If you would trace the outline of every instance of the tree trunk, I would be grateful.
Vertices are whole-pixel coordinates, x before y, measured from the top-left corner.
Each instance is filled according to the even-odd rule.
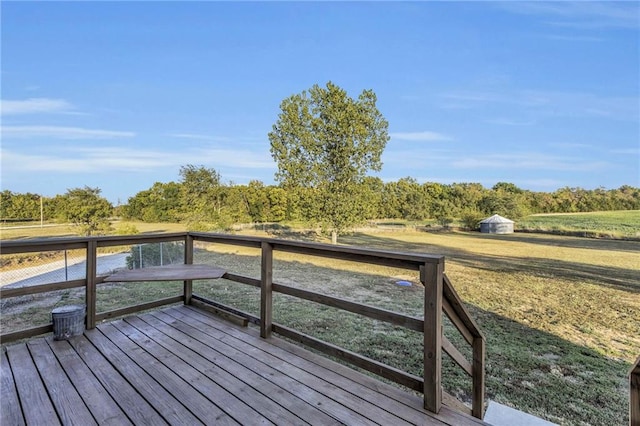
[[[337,244],[337,239],[338,235],[337,231],[333,230],[331,232],[331,241],[333,245]]]

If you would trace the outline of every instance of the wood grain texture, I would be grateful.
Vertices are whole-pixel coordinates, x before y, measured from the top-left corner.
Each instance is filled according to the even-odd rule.
[[[36,366],[33,362],[28,350],[26,344],[18,344],[7,347],[7,354],[8,358],[15,381],[17,392],[23,408],[24,419],[27,424],[39,425],[43,424],[52,425],[57,425],[61,424],[57,414],[38,372]]]
[[[222,277],[225,273],[224,269],[202,264],[174,264],[170,265],[147,267],[141,269],[125,270],[119,271],[105,278],[103,282],[142,282],[165,281],[176,281],[206,279],[216,279]]]
[[[24,421],[29,424],[54,424],[61,418],[65,424],[91,424],[86,415],[88,410],[96,423],[109,425],[148,424],[209,424],[232,425],[242,424],[315,425],[359,424],[477,425],[482,422],[444,405],[438,415],[423,409],[421,397],[391,386],[278,338],[261,339],[257,328],[241,328],[193,306],[178,305],[173,307],[103,324],[67,341],[55,341],[50,337],[9,346],[3,360],[2,403],[24,408]],[[20,424],[21,410],[11,412],[3,410],[2,415],[11,420],[8,424]],[[11,378],[18,378],[12,387]]]
[[[22,412],[12,371],[5,351],[2,349],[0,376],[1,384],[0,413],[0,424],[5,425],[24,425],[25,421]]]

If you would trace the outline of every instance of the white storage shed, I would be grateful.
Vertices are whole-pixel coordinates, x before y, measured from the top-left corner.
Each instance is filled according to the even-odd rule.
[[[514,221],[510,220],[499,215],[495,214],[495,215],[481,221],[480,224],[480,232],[484,233],[505,234],[514,232]]]

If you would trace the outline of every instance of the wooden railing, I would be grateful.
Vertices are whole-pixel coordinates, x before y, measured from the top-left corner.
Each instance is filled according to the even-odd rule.
[[[268,338],[274,332],[424,394],[424,407],[437,414],[443,403],[482,419],[484,411],[484,391],[485,339],[444,272],[444,256],[405,253],[312,243],[219,234],[189,232],[184,233],[107,237],[7,241],[0,242],[2,254],[9,254],[76,249],[86,249],[86,278],[13,289],[0,288],[1,299],[58,290],[82,287],[86,288],[86,328],[91,329],[100,321],[178,302],[217,309],[240,317],[259,325],[261,337]],[[193,293],[192,281],[186,280],[180,295],[105,312],[96,312],[96,290],[106,277],[96,275],[97,248],[183,240],[185,247],[184,263],[193,264],[194,241],[251,247],[261,249],[261,270],[260,279],[228,272],[224,275],[224,279],[260,288],[260,317],[256,316]],[[418,271],[424,287],[424,318],[413,317],[375,307],[273,282],[273,251],[316,256]],[[423,378],[416,376],[331,344],[272,321],[273,292],[280,293],[340,309],[423,333],[424,350]],[[446,352],[462,370],[472,377],[472,410],[442,390],[442,349]],[[472,361],[468,360],[443,333],[443,311],[472,349]],[[50,323],[0,335],[2,344],[52,331],[54,326]]]
[[[639,356],[629,372],[629,387],[630,391],[629,404],[629,422],[630,426],[640,426],[640,356]]]

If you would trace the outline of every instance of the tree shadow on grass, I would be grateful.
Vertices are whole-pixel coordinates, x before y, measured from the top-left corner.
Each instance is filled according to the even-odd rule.
[[[627,374],[631,364],[606,357],[591,349],[573,343],[549,333],[531,328],[505,317],[467,304],[472,315],[477,321],[486,338],[486,390],[487,398],[562,424],[628,424],[628,387]]]
[[[467,303],[471,316],[475,319],[486,338],[486,398],[561,424],[625,424],[627,413],[628,387],[626,376],[630,363],[609,358],[593,350],[547,332],[535,329],[506,317]],[[421,376],[422,368],[420,352],[421,335],[411,336],[418,343],[405,342],[402,333],[382,331],[378,323],[365,329],[366,323],[347,320],[347,313],[296,299],[283,305],[277,294],[274,306],[274,315],[277,321],[291,321],[284,324],[313,336]],[[380,295],[391,298],[390,303],[400,303],[399,307],[379,306],[396,311],[413,310],[415,305],[421,305],[424,296],[418,286],[406,288],[397,287],[389,282],[389,277],[363,271],[360,281],[353,281],[354,272],[330,266],[322,267],[295,260],[281,260],[276,268],[292,275],[286,284],[293,285],[289,280],[299,280],[295,286],[306,287],[307,283],[322,282],[325,288],[323,293],[378,306],[370,300]],[[223,294],[230,299],[221,302],[243,309],[248,309],[235,303],[247,303],[247,290],[241,284],[216,282],[207,287],[218,293],[207,296],[216,299]],[[209,254],[222,264],[227,261],[244,270],[251,269],[256,277],[259,273],[259,258],[255,256]],[[462,371],[458,368],[452,372],[446,369],[442,382],[448,392],[470,398],[470,387],[460,388],[457,376]],[[447,326],[446,333],[458,347],[468,354],[468,345]],[[258,296],[254,295],[252,306],[257,309]],[[354,288],[344,288],[343,283],[352,283]],[[331,293],[336,288],[340,288],[341,294]]]
[[[473,253],[463,249],[425,243],[418,243],[402,241],[384,237],[365,234],[353,234],[342,238],[342,242],[347,244],[400,251],[429,252],[446,256],[447,260],[469,267],[495,272],[516,273],[521,272],[546,278],[553,277],[575,281],[586,281],[616,289],[636,293],[640,293],[640,284],[638,280],[638,270],[596,265],[552,259],[490,255]]]
[[[496,234],[490,234],[472,233],[466,234],[471,238],[482,238],[506,241],[511,241],[557,247],[614,251],[629,252],[637,252],[640,248],[640,242],[629,240],[603,239],[568,236],[547,236],[539,234],[525,233],[520,233],[516,232],[515,234],[508,234],[504,235]]]

